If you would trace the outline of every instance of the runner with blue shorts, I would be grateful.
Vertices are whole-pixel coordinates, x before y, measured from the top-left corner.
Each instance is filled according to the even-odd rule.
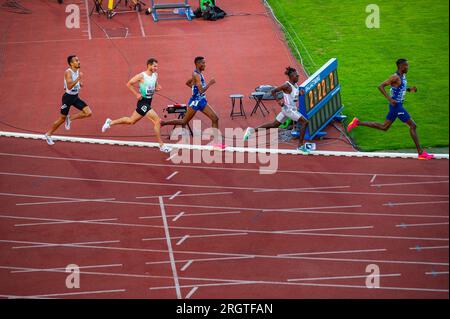
[[[389,102],[389,110],[384,123],[364,122],[355,117],[347,127],[347,131],[349,132],[354,128],[358,126],[364,126],[384,131],[386,131],[390,128],[392,124],[397,118],[410,127],[410,134],[416,146],[418,153],[418,159],[427,160],[434,158],[434,156],[428,153],[421,147],[417,133],[417,126],[413,120],[412,120],[410,115],[404,107],[404,103],[406,92],[417,92],[417,87],[407,87],[406,75],[409,69],[409,62],[405,59],[399,59],[397,62],[397,71],[389,79],[385,81],[378,87],[381,93],[386,97]],[[387,86],[391,87],[390,94],[389,96],[385,89]]]
[[[212,128],[218,129],[218,124],[219,120],[217,115],[213,108],[209,104],[206,97],[206,91],[217,82],[213,79],[207,83],[202,73],[206,67],[206,61],[204,57],[196,57],[194,62],[196,67],[191,78],[185,84],[192,89],[192,96],[189,101],[187,110],[185,116],[181,119],[169,121],[161,121],[161,126],[172,125],[179,125],[184,126],[189,123],[198,111],[200,111],[206,115],[212,122]]]

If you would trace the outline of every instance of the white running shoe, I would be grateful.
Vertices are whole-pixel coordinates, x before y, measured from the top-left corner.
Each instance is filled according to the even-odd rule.
[[[46,134],[44,135],[46,139],[48,145],[53,145],[55,144],[53,140],[49,135]]]
[[[166,145],[162,145],[160,148],[160,151],[164,153],[170,153],[172,150],[172,148]]]
[[[106,130],[110,128],[110,125],[112,121],[111,119],[107,118],[102,128],[102,130],[103,134]]]
[[[66,130],[70,130],[71,124],[70,116],[68,114],[65,119],[65,128]]]
[[[246,141],[250,138],[249,137],[256,131],[253,128],[249,127],[245,130],[247,131],[245,132],[243,140]]]

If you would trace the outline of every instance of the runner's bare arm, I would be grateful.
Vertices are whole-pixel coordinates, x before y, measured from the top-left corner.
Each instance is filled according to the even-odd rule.
[[[396,75],[392,75],[391,77],[379,85],[378,88],[380,91],[392,105],[396,105],[396,101],[389,96],[385,89],[387,86],[391,86],[396,83],[398,83],[399,77]]]
[[[194,85],[197,86],[198,89],[200,93],[201,94],[205,93],[210,87],[216,83],[215,79],[211,79],[208,84],[207,84],[205,88],[203,88],[201,81],[200,75],[199,75],[195,73],[193,76]]]
[[[70,71],[68,69],[65,73],[65,78],[67,85],[68,90],[72,90],[72,89],[81,79],[82,73],[80,72],[78,77],[77,79],[73,81],[71,75]]]
[[[194,87],[193,86],[194,81],[193,78],[190,78],[186,83],[186,85],[190,88]]]
[[[274,98],[280,106],[283,106],[284,104],[284,100],[282,99],[278,99],[278,97],[277,97],[279,92],[283,92],[288,94],[292,92],[292,90],[288,84],[286,82],[285,84],[281,86],[274,89],[271,93]]]
[[[135,89],[134,85],[140,82],[143,78],[142,74],[138,74],[129,80],[126,84],[129,89],[137,99],[139,99],[143,96]]]

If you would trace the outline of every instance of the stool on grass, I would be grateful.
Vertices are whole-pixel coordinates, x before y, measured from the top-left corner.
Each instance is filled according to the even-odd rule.
[[[234,119],[234,117],[245,116],[243,117],[247,118],[245,112],[243,105],[243,101],[244,95],[240,94],[234,94],[230,95],[232,106],[232,110],[230,115],[231,119]],[[236,101],[237,100],[239,100],[239,111],[235,111]]]

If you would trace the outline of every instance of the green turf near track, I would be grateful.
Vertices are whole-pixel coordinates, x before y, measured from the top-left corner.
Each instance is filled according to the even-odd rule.
[[[396,70],[395,62],[397,58],[406,57],[410,62],[410,71],[408,75],[408,85],[418,87],[418,93],[407,95],[405,106],[417,124],[421,143],[425,146],[447,146],[449,130],[449,5],[448,0],[402,0],[390,1],[382,0],[372,1],[348,0],[268,0],[278,18],[290,32],[302,54],[305,67],[312,73],[332,57],[337,57],[339,62],[339,70],[345,114],[350,118],[357,115],[361,120],[378,121],[383,122],[388,109],[387,101],[378,91],[377,86]],[[387,133],[367,128],[356,128],[351,134],[359,146],[365,151],[410,148],[414,147],[407,127],[398,120]],[[381,26],[378,30],[366,28],[366,6],[371,3],[376,3],[380,9]],[[302,48],[299,38],[311,55],[315,66]]]

